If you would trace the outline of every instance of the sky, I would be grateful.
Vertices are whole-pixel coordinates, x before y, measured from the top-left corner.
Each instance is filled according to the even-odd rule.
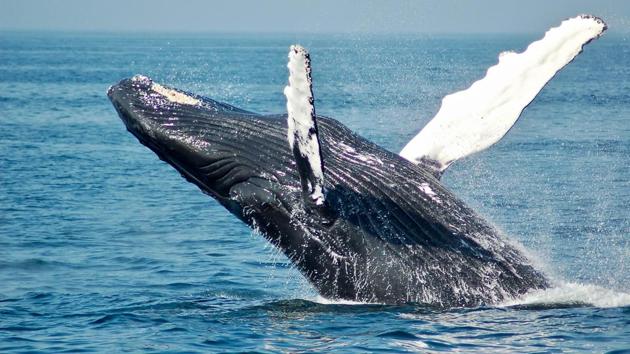
[[[0,0],[0,30],[36,30],[140,32],[218,32],[238,33],[242,32],[297,33],[509,33],[538,32],[542,29],[557,25],[561,20],[582,13],[588,13],[602,17],[615,32],[630,32],[630,0],[624,0],[442,0],[366,0],[362,1],[336,0],[307,1],[301,0],[229,0],[223,1],[177,0]]]

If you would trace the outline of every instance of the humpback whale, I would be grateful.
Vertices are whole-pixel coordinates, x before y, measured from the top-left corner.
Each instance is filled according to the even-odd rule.
[[[301,46],[291,46],[289,52],[289,82],[285,89],[287,112],[283,114],[263,115],[160,84],[140,74],[108,88],[108,96],[129,132],[182,175],[281,250],[322,296],[333,299],[396,304],[414,302],[445,306],[476,306],[496,303],[522,295],[529,291],[551,286],[551,280],[533,265],[522,248],[486,221],[440,182],[441,174],[456,160],[482,150],[497,142],[515,123],[522,111],[553,76],[580,53],[584,45],[602,34],[607,27],[601,19],[586,14],[563,21],[521,53],[501,53],[498,64],[488,70],[487,75],[467,89],[445,97],[438,113],[399,154],[388,151],[353,132],[337,120],[316,114],[309,53]]]

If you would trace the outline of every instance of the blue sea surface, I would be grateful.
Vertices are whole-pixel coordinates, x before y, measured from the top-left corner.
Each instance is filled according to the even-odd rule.
[[[286,57],[288,45],[299,42],[311,50],[318,113],[335,118],[389,150],[398,151],[438,110],[442,96],[465,88],[484,75],[502,50],[521,50],[540,35],[392,35],[382,36],[352,35],[106,34],[0,32],[0,352],[302,352],[630,352],[630,43],[627,37],[610,33],[593,43],[543,90],[503,141],[490,149],[455,163],[446,173],[442,181],[511,238],[523,244],[538,265],[553,277],[557,287],[497,306],[468,309],[443,309],[421,304],[398,306],[333,302],[320,298],[286,258],[213,200],[202,193],[127,133],[105,94],[110,85],[140,72],[157,81],[264,114],[285,111]]]

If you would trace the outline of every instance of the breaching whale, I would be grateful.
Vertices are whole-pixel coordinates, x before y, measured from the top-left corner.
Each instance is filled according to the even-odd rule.
[[[292,46],[289,51],[289,83],[284,92],[287,99],[287,114],[262,115],[159,84],[142,75],[124,80],[108,89],[108,96],[129,132],[185,177],[280,249],[322,296],[333,299],[386,303],[418,302],[444,306],[475,306],[495,303],[550,286],[549,278],[534,267],[521,248],[507,238],[440,183],[439,177],[453,161],[489,147],[507,133],[522,111],[553,76],[580,53],[584,45],[604,32],[606,25],[596,17],[582,15],[563,22],[521,53],[504,53],[486,76],[468,89],[445,97],[437,116],[398,154],[386,150],[356,134],[334,119],[316,115],[312,84],[310,58],[304,47]]]

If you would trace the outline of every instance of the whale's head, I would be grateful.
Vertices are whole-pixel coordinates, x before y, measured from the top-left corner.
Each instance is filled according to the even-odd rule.
[[[242,110],[232,106],[157,84],[147,77],[139,75],[122,81],[108,90],[108,96],[129,131],[144,145],[150,148],[162,159],[174,167],[187,179],[217,200],[235,214],[251,224],[255,224],[259,213],[275,214],[279,217],[289,217],[291,203],[292,189],[299,190],[299,177],[294,171],[292,159],[286,137],[286,117],[267,117]]]
[[[341,243],[349,234],[338,230],[335,234],[327,231],[331,226],[330,215],[307,211],[304,207],[300,175],[288,141],[286,115],[263,116],[203,97],[162,86],[143,76],[137,76],[122,81],[108,89],[108,96],[128,130],[144,145],[177,170],[187,179],[216,200],[285,253],[304,274],[312,281],[322,294],[338,298],[338,285],[346,281],[333,281],[330,277],[339,277],[338,273],[328,271],[328,266],[339,257],[333,249],[333,243]],[[340,229],[340,224],[335,222],[335,228]]]

